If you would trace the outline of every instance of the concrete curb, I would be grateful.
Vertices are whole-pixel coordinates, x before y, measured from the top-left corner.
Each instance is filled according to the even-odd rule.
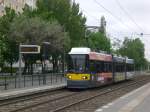
[[[29,88],[17,89],[17,90],[2,92],[0,94],[0,101],[4,100],[11,99],[23,96],[26,96],[38,93],[40,93],[48,91],[52,91],[64,88],[66,87],[66,84],[62,84],[58,85],[54,85],[44,86]]]

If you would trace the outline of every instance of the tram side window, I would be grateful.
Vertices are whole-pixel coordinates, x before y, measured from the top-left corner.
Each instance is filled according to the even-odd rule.
[[[111,62],[105,62],[104,65],[104,72],[112,72],[112,66]]]
[[[131,67],[131,71],[134,71],[134,65],[132,63]]]
[[[110,62],[94,61],[90,61],[90,71],[93,72],[98,72],[96,73],[105,72],[112,72],[112,63]]]
[[[125,65],[126,64],[122,63],[122,67],[121,72],[125,72]]]
[[[115,63],[115,72],[119,72],[120,71],[120,67],[119,67],[118,63]]]
[[[130,64],[128,64],[127,67],[127,71],[130,72]]]
[[[99,61],[90,61],[90,71],[95,73],[99,73],[104,71],[104,67],[103,62]]]
[[[96,66],[95,61],[90,61],[90,71],[95,73],[96,71]]]
[[[101,67],[100,62],[97,61],[95,64],[96,64],[96,71],[97,73],[101,71]]]
[[[124,69],[124,64],[122,63],[116,63],[115,66],[115,71],[118,72],[122,72],[126,69]]]
[[[108,64],[109,63],[104,63],[104,72],[108,72],[109,67]]]
[[[109,63],[109,72],[112,72],[112,63]]]
[[[67,65],[68,71],[73,70],[73,62],[70,56],[68,54],[67,57]]]
[[[131,65],[127,64],[127,69],[128,73],[130,70],[130,66]]]
[[[127,71],[129,72],[134,71],[134,65],[130,64],[128,64],[127,67]]]
[[[125,67],[124,63],[120,63],[120,72],[125,72]]]
[[[89,59],[88,55],[87,54],[85,64],[85,71],[88,71],[89,73],[89,66],[90,68],[89,62],[88,58]]]

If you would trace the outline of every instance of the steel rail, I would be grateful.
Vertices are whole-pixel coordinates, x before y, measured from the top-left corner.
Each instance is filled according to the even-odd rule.
[[[136,84],[140,84],[138,83],[143,82],[147,80],[148,79],[144,79],[144,80],[139,81],[141,82],[137,81],[139,82],[134,82],[130,84],[126,85],[113,89],[109,89],[106,91],[96,95],[83,99],[80,100],[76,102],[74,102],[65,106],[63,106],[52,111],[50,112],[59,112],[57,111],[61,112],[60,111],[75,105],[78,104],[82,103],[80,102],[85,102],[85,101],[93,99],[93,98],[101,96],[115,91],[118,90],[123,89],[127,87],[132,86]]]
[[[109,89],[103,88],[104,90],[104,92],[101,92],[95,95],[88,97],[85,98],[77,101],[75,102],[69,103],[69,104],[58,108],[53,110],[49,110],[52,112],[57,112],[65,109],[80,103],[83,102],[88,101],[86,100],[90,100],[96,97],[104,95],[108,93],[110,93],[117,90],[121,89],[125,89],[124,88],[132,85],[139,84],[141,82],[148,80],[147,78],[145,79],[144,79],[140,81],[133,82],[133,84],[131,81],[131,84],[126,84],[122,86],[120,86],[114,89],[110,88]],[[53,102],[54,101],[64,99],[72,96],[76,94],[79,94],[77,93],[72,93],[74,94],[66,95],[65,95],[61,97],[59,97],[45,101],[29,105],[30,106],[26,106],[10,111],[11,112],[15,112],[22,111],[27,109],[34,108],[34,107],[42,105]],[[97,90],[102,90],[102,88],[101,88]],[[89,91],[85,91],[87,92],[91,91],[90,89]]]

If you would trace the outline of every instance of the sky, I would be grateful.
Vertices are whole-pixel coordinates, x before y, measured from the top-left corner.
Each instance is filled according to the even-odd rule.
[[[100,24],[100,20],[101,16],[104,16],[107,22],[107,24],[106,29],[107,33],[111,39],[111,40],[115,40],[115,38],[117,38],[123,40],[126,36],[130,38],[134,38],[138,37],[142,40],[145,45],[145,54],[146,58],[150,61],[150,0],[73,0],[77,3],[79,3],[80,7],[80,9],[83,13],[86,16],[87,20],[86,24],[89,26],[99,26]],[[139,35],[139,34],[143,33],[144,34],[143,36]]]

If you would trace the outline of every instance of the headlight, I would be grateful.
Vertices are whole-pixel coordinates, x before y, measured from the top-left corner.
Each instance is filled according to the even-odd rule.
[[[73,77],[70,75],[67,77],[70,79]]]
[[[87,76],[82,76],[82,79],[85,79],[83,80],[87,79]]]

